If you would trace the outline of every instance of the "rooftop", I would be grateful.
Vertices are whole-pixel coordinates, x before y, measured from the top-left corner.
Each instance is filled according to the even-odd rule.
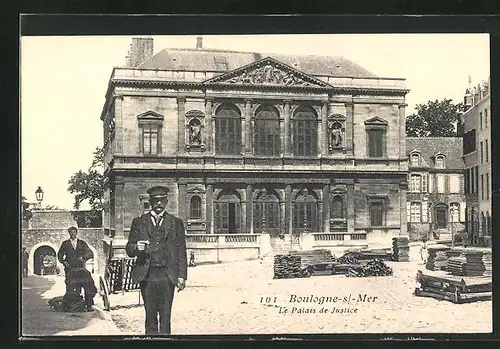
[[[420,153],[423,167],[434,167],[434,161],[432,158],[439,153],[445,156],[445,165],[446,169],[463,169],[464,167],[461,157],[462,155],[462,146],[463,142],[461,137],[406,137],[406,146],[408,155],[414,150]]]
[[[266,57],[270,57],[287,64],[307,74],[340,77],[346,77],[375,78],[377,76],[353,62],[341,57],[335,57],[312,55],[290,55],[270,53],[244,52],[226,50],[201,48],[199,49],[185,49],[169,48],[161,51],[138,66],[138,69],[184,70],[195,71],[215,71],[226,72],[257,61]]]

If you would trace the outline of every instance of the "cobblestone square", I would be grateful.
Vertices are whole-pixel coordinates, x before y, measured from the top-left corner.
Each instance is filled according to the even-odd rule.
[[[429,298],[417,297],[412,294],[416,284],[415,277],[418,269],[425,271],[425,266],[418,262],[415,246],[412,250],[412,261],[407,263],[386,262],[394,271],[393,276],[349,278],[342,275],[332,276],[317,276],[300,279],[273,279],[272,258],[250,261],[213,265],[204,265],[188,269],[188,285],[185,290],[175,295],[172,313],[172,335],[235,334],[301,334],[344,333],[487,333],[492,331],[492,301],[463,304],[456,304]],[[114,322],[125,335],[144,334],[144,309],[138,302],[138,292],[111,295],[112,306],[116,309],[111,311]],[[322,296],[329,297],[324,303],[320,305]],[[349,301],[344,303],[344,296]]]

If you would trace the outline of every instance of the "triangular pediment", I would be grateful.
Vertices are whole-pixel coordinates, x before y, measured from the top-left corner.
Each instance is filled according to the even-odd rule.
[[[219,85],[258,86],[300,87],[311,88],[332,88],[332,86],[320,80],[302,72],[282,62],[270,57],[267,57],[258,61],[236,69],[232,71],[207,80],[203,83],[209,85]]]
[[[365,121],[365,124],[376,125],[388,125],[388,122],[385,120],[379,117],[374,117],[370,119]]]
[[[188,189],[187,192],[187,193],[192,194],[196,194],[200,195],[205,193],[205,190],[204,190],[200,188],[195,187],[195,188]]]
[[[163,115],[162,115],[151,110],[149,110],[137,116],[138,119],[159,119],[163,120],[164,119]]]

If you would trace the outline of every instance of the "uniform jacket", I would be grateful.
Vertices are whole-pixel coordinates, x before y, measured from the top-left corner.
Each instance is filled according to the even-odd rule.
[[[85,241],[77,239],[77,245],[75,250],[72,245],[70,239],[63,241],[57,255],[58,259],[60,263],[68,262],[71,268],[65,268],[66,273],[70,269],[77,268],[81,268],[85,266],[85,262],[89,259],[93,258],[93,253]],[[80,256],[83,260],[83,264],[79,259]]]
[[[186,241],[184,225],[182,220],[165,212],[164,218],[161,227],[165,228],[166,234],[166,266],[165,270],[169,280],[176,286],[179,278],[187,279],[187,264]],[[127,254],[131,257],[137,257],[137,262],[131,274],[133,282],[138,283],[144,280],[149,269],[149,263],[150,261],[148,251],[141,251],[137,249],[137,242],[141,240],[150,240],[151,233],[154,228],[150,213],[147,213],[133,219],[126,247]]]

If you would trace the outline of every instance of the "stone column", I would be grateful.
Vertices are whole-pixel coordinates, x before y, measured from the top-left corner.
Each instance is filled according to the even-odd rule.
[[[322,101],[321,116],[321,122],[322,124],[320,132],[321,132],[320,138],[321,142],[321,154],[323,155],[327,155],[328,153],[328,101]]]
[[[115,147],[115,154],[123,154],[124,152],[123,145],[124,147],[123,122],[123,103],[124,97],[120,95],[113,96],[114,100],[115,127],[114,141]]]
[[[206,151],[208,152],[212,152],[213,146],[212,129],[213,125],[212,114],[212,110],[213,100],[209,98],[206,99],[205,108],[205,112],[206,134],[205,132],[206,138]]]
[[[407,203],[406,205],[407,199],[407,184],[405,183],[400,183],[399,187],[400,191],[400,235],[402,236],[406,236],[408,235],[407,228]]]
[[[247,184],[246,191],[246,205],[247,209],[246,216],[246,224],[247,230],[249,233],[253,233],[253,207],[252,203],[253,191],[253,185],[251,184]]]
[[[253,154],[252,139],[253,134],[252,129],[252,123],[251,106],[252,100],[246,98],[245,103],[245,144],[244,142],[245,148],[244,146],[246,155],[247,154]]]
[[[124,230],[124,181],[115,181],[115,187],[114,191],[115,199],[115,234],[113,240],[112,246],[113,252],[113,257],[120,258],[126,257],[125,245],[127,241],[125,237]]]
[[[347,186],[347,232],[350,234],[354,233],[355,219],[355,201],[354,194],[355,196],[354,187],[354,183],[348,183]]]
[[[399,158],[401,159],[405,159],[406,162],[406,156],[407,158],[406,149],[406,123],[405,110],[406,104],[401,104],[397,107],[399,107],[399,127],[400,125],[399,134]]]
[[[347,155],[353,156],[354,154],[354,119],[353,121],[354,115],[354,104],[351,102],[347,102],[346,104],[345,102],[346,110],[346,130],[345,134],[346,140],[346,151]]]
[[[292,189],[290,184],[285,185],[285,233],[292,234],[292,217],[291,213]]]
[[[323,186],[323,222],[324,220],[323,228],[323,232],[329,232],[330,230],[330,186],[327,184]]]
[[[207,234],[213,234],[214,230],[213,229],[214,225],[213,208],[213,185],[209,183],[206,187],[206,226]]]
[[[177,152],[179,154],[184,153],[185,149],[185,145],[186,141],[185,136],[185,108],[186,98],[182,96],[178,96],[177,99],[178,122],[178,130],[177,145],[178,143]]]
[[[284,103],[284,133],[283,137],[282,142],[284,142],[284,154],[286,155],[290,155],[291,153],[291,149],[290,145],[291,145],[290,123],[290,109],[291,101],[289,100],[285,100]]]
[[[184,183],[178,183],[178,212],[179,218],[181,218],[186,224],[187,218],[187,202],[186,204],[187,197],[186,184]]]

